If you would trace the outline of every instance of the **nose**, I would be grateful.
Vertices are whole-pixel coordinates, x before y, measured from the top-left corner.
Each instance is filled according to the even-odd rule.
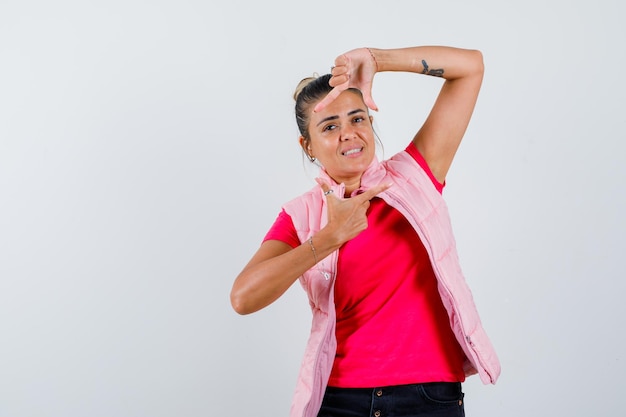
[[[352,128],[344,128],[341,133],[340,140],[343,141],[349,140],[355,138],[355,134]]]

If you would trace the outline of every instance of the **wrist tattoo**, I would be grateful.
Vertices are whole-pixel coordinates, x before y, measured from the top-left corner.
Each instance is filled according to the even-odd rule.
[[[422,74],[430,75],[439,77],[443,76],[444,72],[444,69],[429,69],[429,67],[426,61],[422,59],[422,64],[424,68],[422,72]]]

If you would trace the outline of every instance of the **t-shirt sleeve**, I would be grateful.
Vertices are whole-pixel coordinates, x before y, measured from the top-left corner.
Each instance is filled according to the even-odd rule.
[[[427,174],[433,183],[436,188],[441,194],[445,186],[445,182],[441,184],[436,178],[432,172],[426,161],[419,151],[415,145],[412,142],[407,146],[406,150],[415,160],[420,166]]]
[[[289,245],[294,248],[301,244],[291,218],[283,209],[278,215],[274,223],[262,241],[273,240],[278,240],[288,244]]]

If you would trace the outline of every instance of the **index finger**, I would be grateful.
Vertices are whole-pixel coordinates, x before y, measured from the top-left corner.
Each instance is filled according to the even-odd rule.
[[[389,188],[392,185],[389,183],[382,183],[384,184],[379,184],[354,197],[352,198],[358,198],[364,201],[368,201],[382,192]]]
[[[329,104],[337,98],[347,87],[347,82],[346,85],[341,85],[333,88],[321,101],[317,103],[313,110],[315,112],[321,111]]]

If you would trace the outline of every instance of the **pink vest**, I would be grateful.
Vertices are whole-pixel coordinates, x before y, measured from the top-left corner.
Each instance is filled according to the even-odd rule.
[[[461,270],[447,207],[444,200],[426,173],[405,150],[380,164],[375,158],[362,177],[361,188],[367,189],[382,182],[394,184],[377,196],[404,215],[420,237],[429,255],[438,283],[439,292],[450,319],[450,325],[466,356],[465,371],[467,376],[478,373],[483,383],[495,383],[500,373],[499,360],[483,328],[470,291]],[[336,270],[338,251],[335,251],[302,275],[300,281],[308,296],[313,315],[312,326],[297,382],[290,417],[315,417],[319,411],[336,352],[334,294],[333,287]],[[300,240],[304,242],[322,228],[327,222],[326,201],[320,186],[316,186],[308,192],[289,202],[283,208],[291,217]],[[322,169],[321,178],[331,185],[336,196],[344,196],[344,185],[335,183]]]

